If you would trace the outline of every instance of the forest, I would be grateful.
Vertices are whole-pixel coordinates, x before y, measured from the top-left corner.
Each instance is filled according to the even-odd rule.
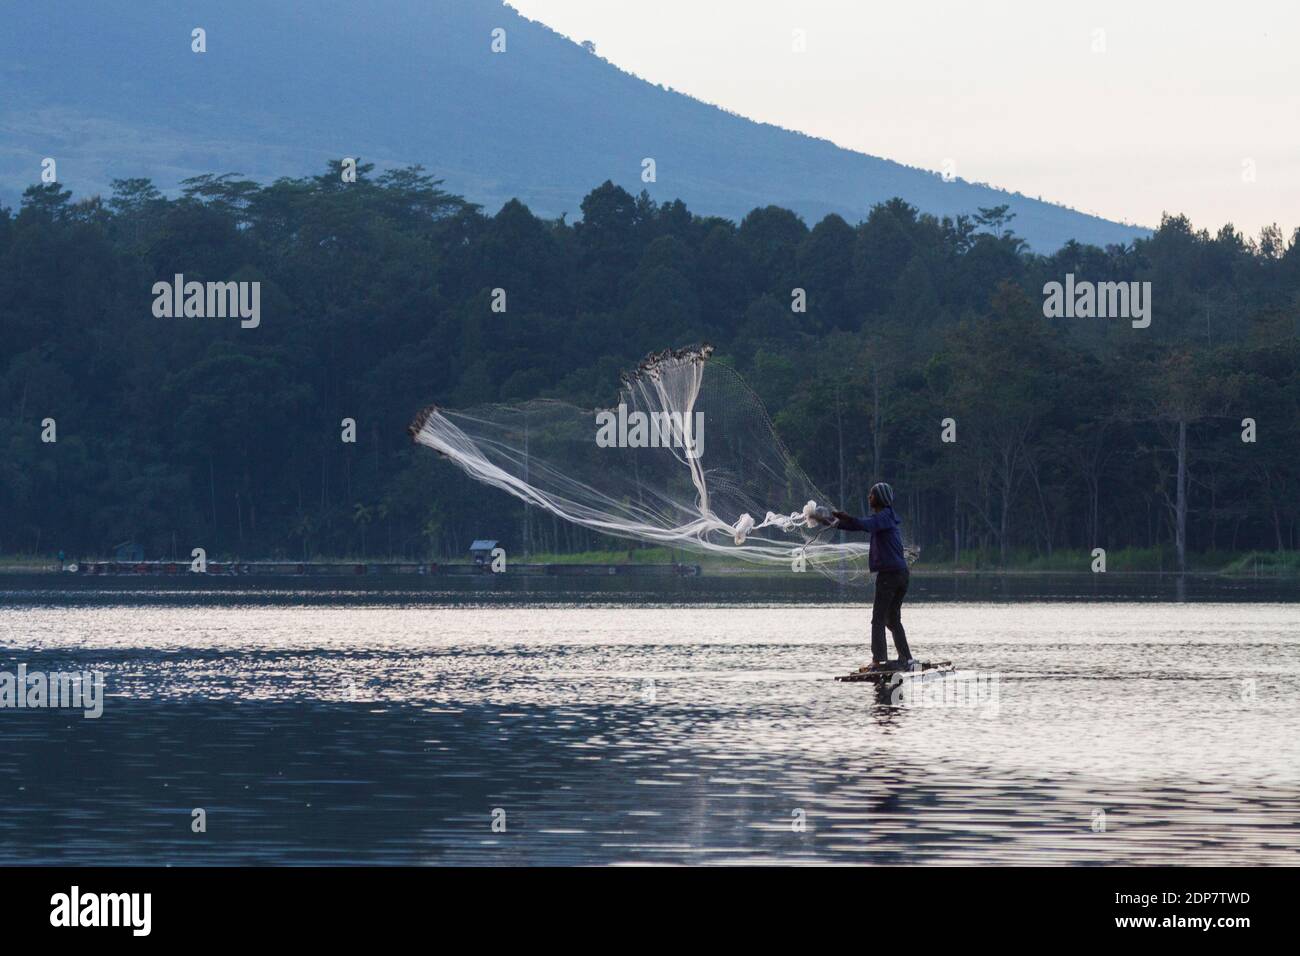
[[[757,390],[787,446],[836,506],[861,514],[872,482],[892,482],[908,534],[926,562],[989,567],[1085,560],[1094,547],[1130,556],[1133,567],[1220,566],[1240,555],[1300,548],[1300,237],[1270,226],[1252,238],[1227,225],[1213,234],[1169,213],[1149,238],[1105,249],[1069,243],[1048,257],[1028,251],[1004,206],[936,220],[898,198],[876,206],[856,225],[833,214],[812,225],[778,206],[755,209],[738,222],[694,215],[681,202],[657,203],[605,181],[583,199],[580,220],[544,220],[513,200],[493,214],[446,191],[421,167],[384,171],[332,161],[320,175],[259,184],[232,174],[195,177],[172,199],[144,179],[115,180],[112,195],[76,198],[58,182],[29,187],[18,208],[0,211],[0,555],[106,557],[123,541],[138,542],[149,559],[187,558],[200,545],[211,558],[462,559],[473,538],[498,538],[515,555],[630,549],[628,544],[526,514],[518,501],[472,484],[405,433],[414,412],[432,402],[454,408],[551,396],[596,409],[615,401],[620,371],[661,348],[707,342]],[[1151,283],[1151,324],[1140,329],[1126,319],[1044,317],[1044,286],[1073,281]],[[179,274],[187,281],[260,283],[260,320],[155,316],[153,287]],[[343,441],[345,418],[355,422],[355,441]]]

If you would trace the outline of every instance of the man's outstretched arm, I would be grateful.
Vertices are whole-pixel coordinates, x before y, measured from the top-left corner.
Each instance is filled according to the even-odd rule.
[[[831,513],[837,522],[836,526],[840,531],[873,532],[878,530],[879,520],[877,516],[871,516],[864,518],[857,518],[841,511],[835,511]]]

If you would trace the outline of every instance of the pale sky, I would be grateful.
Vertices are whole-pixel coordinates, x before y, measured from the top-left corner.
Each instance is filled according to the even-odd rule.
[[[825,138],[847,148],[937,171],[949,160],[956,175],[1075,207],[1115,220],[1156,227],[1163,211],[1187,213],[1196,227],[1215,231],[1227,221],[1253,238],[1264,224],[1277,222],[1288,236],[1300,223],[1300,0],[1091,0],[1085,5],[1056,0],[729,0],[509,0],[520,13],[578,41],[592,40],[600,56],[637,75],[750,117]],[[793,53],[794,30],[805,31],[806,53]]]

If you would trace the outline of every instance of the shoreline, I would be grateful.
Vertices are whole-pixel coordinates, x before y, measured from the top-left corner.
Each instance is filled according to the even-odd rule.
[[[492,575],[490,569],[467,562],[435,563],[335,560],[307,562],[266,561],[210,562],[209,571],[191,572],[188,562],[129,562],[95,561],[75,565],[76,569],[61,568],[58,562],[0,562],[0,576],[44,576],[74,580],[94,578],[178,578],[197,573],[209,578],[337,579],[342,578],[470,577]],[[629,562],[602,564],[559,562],[536,563],[513,563],[505,573],[509,577],[603,577],[607,576],[661,578],[690,577],[796,580],[800,576],[790,571],[705,563],[641,563]],[[1148,570],[1125,569],[1094,572],[1087,570],[987,567],[977,568],[938,565],[913,567],[910,574],[918,578],[936,577],[993,578],[1076,577],[1095,574],[1126,578],[1167,578],[1190,577],[1250,580],[1263,578],[1281,581],[1294,580],[1300,585],[1300,571],[1290,567],[1268,567],[1260,569],[1209,568]]]

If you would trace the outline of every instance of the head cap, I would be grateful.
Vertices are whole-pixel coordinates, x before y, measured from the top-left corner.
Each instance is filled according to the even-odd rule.
[[[882,507],[891,507],[894,500],[894,492],[892,488],[889,484],[883,482],[879,482],[871,487],[870,494],[873,495]]]

